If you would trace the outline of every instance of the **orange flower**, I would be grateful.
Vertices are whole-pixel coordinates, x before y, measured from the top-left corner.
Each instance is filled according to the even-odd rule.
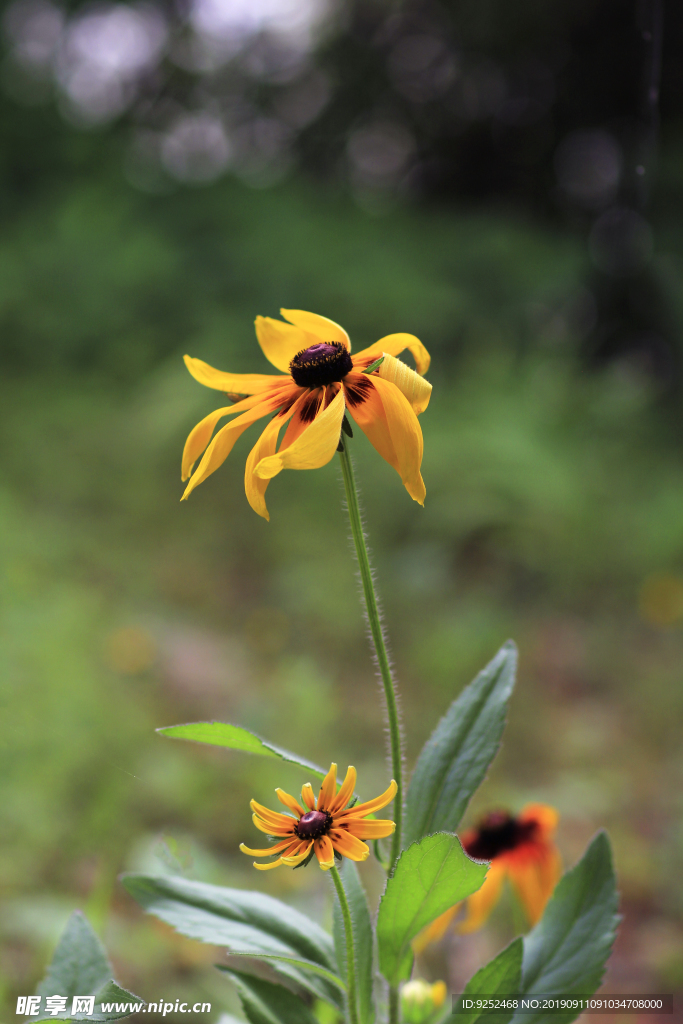
[[[247,499],[257,514],[269,519],[264,497],[269,481],[283,469],[315,469],[331,461],[339,442],[346,409],[379,453],[399,473],[410,496],[423,505],[426,490],[420,472],[423,450],[422,433],[416,416],[428,405],[431,387],[420,374],[428,369],[430,358],[422,343],[411,334],[391,334],[352,357],[350,337],[339,325],[322,316],[298,310],[280,310],[289,323],[259,316],[255,320],[257,338],[265,355],[284,375],[234,374],[218,371],[200,360],[185,356],[188,371],[203,385],[225,392],[237,402],[208,414],[190,433],[183,452],[182,479],[189,480],[184,499],[225,461],[238,437],[254,422],[275,412],[246,460],[245,485]],[[408,348],[416,360],[417,373],[395,357]],[[220,418],[235,417],[212,437]],[[287,428],[278,448],[278,436],[287,423]],[[382,365],[365,372],[383,357]],[[203,452],[203,457],[193,474],[194,464]]]
[[[241,843],[240,850],[244,853],[258,858],[280,854],[273,862],[253,865],[260,870],[268,870],[283,864],[296,867],[315,854],[322,869],[329,870],[342,855],[356,861],[364,861],[369,855],[369,846],[361,840],[383,838],[393,833],[396,824],[389,820],[364,820],[367,816],[384,807],[392,801],[398,788],[394,780],[380,797],[355,806],[348,803],[352,799],[356,781],[356,769],[349,766],[345,779],[338,792],[336,779],[337,765],[333,763],[321,785],[317,803],[310,783],[303,785],[301,793],[303,806],[294,798],[280,789],[276,789],[277,798],[296,817],[273,811],[252,800],[253,820],[257,828],[272,837],[281,841],[266,849],[251,849]]]
[[[559,816],[555,808],[542,804],[528,804],[516,818],[504,811],[491,812],[477,826],[462,835],[461,840],[465,852],[472,858],[492,862],[483,886],[466,900],[466,914],[456,927],[461,934],[479,929],[486,921],[500,897],[504,880],[508,878],[532,926],[537,923],[561,875],[562,868],[560,855],[553,839]],[[442,937],[459,908],[459,903],[438,918],[419,936],[414,945],[417,953]]]

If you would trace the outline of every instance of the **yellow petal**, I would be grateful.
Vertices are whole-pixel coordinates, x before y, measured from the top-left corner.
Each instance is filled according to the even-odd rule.
[[[303,808],[296,800],[296,799],[278,787],[275,791],[281,803],[287,807],[299,817],[303,816],[305,812]]]
[[[378,375],[383,379],[387,380],[396,385],[403,395],[407,398],[416,414],[423,412],[428,406],[431,395],[432,387],[430,383],[400,360],[388,354],[384,354],[384,359],[378,370]]]
[[[262,401],[262,395],[253,395],[242,401],[228,407],[219,408],[208,415],[195,426],[188,437],[183,451],[181,477],[183,481],[189,478],[194,464],[208,444],[217,423],[221,417],[240,414]]]
[[[205,386],[226,392],[249,395],[256,394],[281,381],[281,377],[274,375],[252,374],[233,374],[218,370],[201,360],[185,355],[184,361],[188,370],[197,381]]]
[[[332,800],[328,809],[330,813],[334,814],[344,808],[353,795],[356,783],[357,775],[355,767],[349,767],[344,781],[339,791]]]
[[[301,328],[269,317],[256,316],[255,324],[257,339],[267,359],[276,367],[286,373],[295,355],[307,348],[318,343],[319,339]]]
[[[285,319],[314,336],[318,342],[340,342],[351,352],[351,343],[347,332],[335,322],[323,316],[309,312],[298,310],[281,309],[280,313]]]
[[[314,842],[314,848],[320,867],[324,870],[328,870],[334,866],[334,848],[331,841],[328,836],[324,836]]]
[[[350,833],[363,840],[371,839],[372,840],[386,837],[392,834],[395,830],[395,823],[387,819],[380,820],[361,820],[357,821],[351,820],[347,822],[346,827]]]
[[[274,410],[281,403],[282,399],[279,393],[258,404],[252,409],[244,413],[220,430],[215,436],[206,450],[199,465],[190,479],[181,500],[186,500],[194,489],[220,467],[230,453],[236,441],[251,424]]]
[[[562,864],[559,852],[553,844],[548,844],[546,848],[538,851],[536,857],[516,860],[512,856],[507,859],[509,879],[526,913],[530,925],[535,925],[541,917],[562,873]]]
[[[262,864],[255,861],[252,866],[258,870],[267,871],[277,867],[284,863],[282,857],[281,857],[272,863]]]
[[[302,800],[309,810],[316,810],[316,804],[313,789],[310,783],[307,783],[302,786],[301,796],[302,794]]]
[[[331,840],[334,847],[338,852],[352,860],[360,862],[366,860],[370,852],[368,845],[353,835],[343,829],[332,829],[329,834]]]
[[[415,360],[417,372],[422,375],[427,372],[431,359],[429,354],[424,346],[417,337],[407,333],[395,333],[383,338],[357,354],[354,358],[354,365],[369,364],[385,353],[396,357],[408,348]]]
[[[250,806],[253,812],[262,818],[263,821],[278,828],[288,828],[292,829],[295,823],[293,818],[280,812],[274,811],[261,805],[256,800],[250,800]]]
[[[286,416],[276,416],[267,425],[250,452],[246,462],[245,471],[245,491],[249,504],[257,514],[269,521],[269,515],[265,500],[265,492],[270,481],[257,476],[255,469],[262,459],[274,454],[276,450],[279,432],[286,421]]]
[[[336,779],[337,765],[333,763],[322,782],[317,802],[317,810],[322,811],[327,811],[336,793]]]
[[[383,794],[371,800],[355,806],[352,808],[335,817],[335,823],[361,818],[384,807],[392,801],[397,791],[397,785],[395,780],[391,780],[389,787]]]
[[[432,992],[432,1001],[435,1008],[438,1009],[444,1004],[447,994],[447,988],[446,984],[442,979],[433,984],[431,988]]]
[[[422,505],[424,501],[426,492],[420,471],[423,453],[423,442],[422,433],[418,419],[409,402],[395,385],[379,377],[372,381],[379,392],[386,416],[387,423],[398,462],[398,471],[408,492],[412,498]]]
[[[298,845],[290,852],[282,857],[284,863],[293,867],[302,862],[308,855],[313,842],[312,840],[305,840],[297,844]]]
[[[272,478],[284,469],[316,469],[328,463],[333,457],[338,445],[345,407],[343,390],[341,388],[335,397],[325,410],[321,412],[295,442],[285,450],[264,459],[256,466],[256,474],[266,479]]]
[[[457,931],[463,934],[477,930],[483,926],[500,897],[503,882],[506,872],[505,866],[499,861],[494,860],[491,865],[481,888],[466,900],[466,916],[457,926]]]
[[[254,849],[247,847],[243,842],[239,847],[240,851],[251,856],[261,857],[270,856],[292,846],[292,838],[287,838],[281,842],[265,849]]]
[[[275,837],[280,837],[289,835],[293,835],[293,828],[286,829],[265,821],[256,814],[252,816],[253,824],[261,831],[267,835]]]

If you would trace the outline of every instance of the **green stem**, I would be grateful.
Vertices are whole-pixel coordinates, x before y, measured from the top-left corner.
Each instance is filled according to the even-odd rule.
[[[403,811],[402,750],[401,733],[396,693],[383,633],[380,615],[362,523],[352,462],[344,439],[340,453],[340,458],[353,540],[355,545],[370,629],[383,685],[387,708],[393,777],[397,785],[397,790],[394,806],[395,831],[393,835],[388,874],[392,874],[401,851],[401,840]]]
[[[337,866],[333,866],[330,870],[341,908],[345,931],[347,972],[347,1002],[350,1024],[359,1024],[357,1001],[355,967],[355,953],[352,921],[348,902]]]
[[[400,1018],[400,998],[398,986],[390,986],[389,991],[389,1024],[399,1024]]]

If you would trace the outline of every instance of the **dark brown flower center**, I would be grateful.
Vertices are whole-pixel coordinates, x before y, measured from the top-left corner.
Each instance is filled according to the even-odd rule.
[[[331,815],[323,811],[309,811],[300,818],[295,828],[296,834],[302,839],[316,839],[325,834],[328,830],[332,820]]]
[[[475,836],[464,845],[467,854],[474,858],[484,860],[491,860],[501,854],[515,849],[524,843],[534,839],[538,828],[537,822],[533,821],[521,822],[504,811],[497,811],[489,814],[480,822]]]
[[[316,388],[340,381],[352,370],[352,362],[350,354],[342,343],[327,343],[321,342],[299,352],[290,363],[290,372],[296,384],[301,387]]]

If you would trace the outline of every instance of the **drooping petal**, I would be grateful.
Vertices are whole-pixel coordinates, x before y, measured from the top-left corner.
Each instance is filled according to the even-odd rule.
[[[562,874],[562,866],[560,854],[554,844],[538,844],[533,856],[506,857],[508,876],[532,926],[538,922]]]
[[[321,868],[327,870],[334,866],[334,848],[332,843],[328,836],[324,836],[314,841],[314,849]]]
[[[427,372],[430,364],[431,358],[425,347],[416,336],[406,333],[396,333],[384,337],[372,345],[356,354],[353,358],[354,365],[363,366],[368,365],[381,356],[385,352],[393,356],[398,356],[408,348],[415,360],[417,372],[422,375]]]
[[[290,447],[262,460],[256,467],[256,474],[266,479],[272,478],[284,469],[316,469],[328,463],[333,457],[338,446],[345,406],[343,389],[341,389],[324,411],[320,413],[312,423]]]
[[[337,765],[333,763],[325,777],[321,785],[317,802],[317,810],[322,811],[327,811],[336,793],[336,781]]]
[[[283,862],[289,866],[293,867],[300,863],[308,856],[313,840],[303,840],[294,847],[286,854],[282,855]]]
[[[466,916],[457,926],[457,931],[463,934],[477,930],[484,924],[500,897],[502,887],[506,872],[506,866],[498,859],[492,862],[483,884],[479,890],[466,899]]]
[[[408,492],[412,498],[422,505],[426,494],[425,487],[420,471],[423,453],[423,441],[421,428],[416,415],[407,399],[393,384],[378,377],[373,382],[380,395],[398,464],[398,471]]]
[[[342,810],[351,798],[354,792],[357,778],[357,773],[355,767],[349,766],[344,781],[337,794],[331,801],[330,806],[326,809],[333,815],[337,812]]]
[[[345,346],[347,350],[351,352],[351,343],[347,332],[337,323],[320,315],[300,310],[281,309],[280,314],[291,323],[315,336],[317,342],[339,342]]]
[[[182,459],[181,477],[183,481],[189,478],[196,460],[204,451],[210,440],[216,425],[222,417],[240,414],[262,401],[262,395],[258,394],[250,396],[244,400],[231,406],[217,409],[210,413],[196,425],[190,433],[185,444]]]
[[[292,846],[292,838],[288,838],[268,848],[260,849],[254,849],[247,847],[243,842],[239,847],[240,851],[251,856],[261,857],[270,856],[283,850],[288,849]]]
[[[329,836],[335,849],[344,856],[352,860],[362,862],[369,856],[370,850],[368,845],[344,829],[333,829],[330,830]]]
[[[186,500],[194,489],[220,467],[230,453],[237,439],[252,423],[274,411],[282,402],[281,392],[276,392],[265,400],[241,415],[220,430],[215,436],[206,450],[198,467],[190,479],[182,498]]]
[[[308,391],[304,400],[298,402],[281,443],[279,451],[284,451],[292,445],[310,425],[319,413],[325,406],[326,388],[319,388],[312,391]]]
[[[414,952],[419,955],[422,951],[430,945],[439,941],[445,934],[453,918],[462,904],[458,903],[446,911],[438,917],[425,929],[416,937],[412,944]]]
[[[400,360],[386,353],[384,359],[377,371],[379,377],[394,384],[408,400],[414,412],[419,415],[427,408],[431,396],[432,386],[428,381]]]
[[[281,837],[289,835],[294,835],[293,827],[287,829],[272,824],[272,823],[265,821],[256,814],[252,815],[252,820],[255,826],[261,831],[267,835],[274,837]]]
[[[305,812],[303,807],[298,802],[295,798],[278,787],[275,791],[278,798],[283,805],[287,807],[295,814],[299,817],[303,816]]]
[[[281,371],[287,373],[294,357],[301,351],[318,343],[319,339],[298,326],[268,317],[257,316],[255,321],[256,335],[263,352],[268,360]]]
[[[284,863],[282,857],[280,857],[272,863],[265,864],[256,862],[253,863],[253,867],[259,870],[263,871],[267,871],[277,867]]]
[[[388,805],[395,797],[397,790],[397,783],[392,779],[390,785],[384,793],[373,799],[357,805],[345,811],[339,815],[335,815],[335,824],[345,822],[364,817]]]
[[[316,810],[316,805],[314,792],[311,783],[307,783],[302,786],[301,796],[303,802],[309,810]]]
[[[261,460],[275,453],[279,432],[288,419],[296,413],[307,400],[308,392],[293,385],[289,392],[285,405],[278,415],[270,421],[258,439],[248,456],[245,468],[245,492],[251,508],[269,522],[269,515],[265,501],[265,492],[270,481],[257,476],[255,469]]]
[[[348,821],[345,826],[350,833],[363,840],[371,839],[372,840],[386,837],[392,834],[395,830],[395,823],[387,819],[381,819],[379,820],[362,820],[358,821],[352,820]]]
[[[279,383],[283,379],[276,375],[252,374],[233,374],[218,370],[201,360],[185,355],[184,362],[191,375],[200,383],[208,387],[225,392],[249,395],[255,394]]]

